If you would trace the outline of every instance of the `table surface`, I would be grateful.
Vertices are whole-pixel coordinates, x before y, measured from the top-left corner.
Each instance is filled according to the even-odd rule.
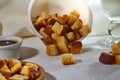
[[[102,12],[100,5],[100,0],[86,0],[88,3],[92,11],[93,17],[93,23],[91,36],[90,36],[86,38],[82,41],[83,45],[83,52],[82,54],[74,55],[74,58],[76,63],[73,65],[68,65],[66,66],[61,63],[61,59],[60,56],[55,56],[51,57],[46,55],[45,48],[45,47],[39,38],[35,37],[27,38],[23,39],[22,50],[20,59],[26,61],[30,61],[36,63],[40,65],[44,68],[46,72],[46,76],[44,80],[119,80],[119,75],[118,75],[120,72],[119,65],[105,65],[101,63],[100,63],[98,59],[101,53],[101,52],[106,51],[106,52],[110,51],[110,47],[108,48],[101,46],[98,42],[101,38],[105,38],[107,36],[97,36],[100,35],[106,35],[107,33],[107,27],[104,26],[108,25],[108,22]],[[7,5],[3,5],[5,6],[3,7],[0,6],[0,21],[2,22],[3,26],[3,35],[12,35],[17,31],[23,27],[25,26],[30,27],[29,21],[28,20],[27,11],[29,3],[30,0],[5,0],[8,1]],[[17,3],[17,7],[16,5]],[[104,27],[104,31],[103,29]]]
[[[81,54],[74,55],[75,63],[74,65],[64,65],[61,63],[61,59],[60,56],[53,56],[51,57],[47,55],[45,51],[45,47],[39,38],[35,37],[31,38],[27,38],[23,40],[22,51],[21,58],[19,59],[26,61],[30,61],[36,63],[40,65],[45,69],[47,77],[49,74],[49,77],[44,80],[48,80],[82,80],[118,80],[118,75],[120,71],[119,65],[106,65],[99,62],[99,57],[102,51],[103,52],[108,52],[110,51],[110,47],[104,47],[99,44],[98,43],[99,40],[108,36],[99,36],[97,37],[89,37],[85,38],[82,42],[83,46],[83,53]],[[47,79],[50,78],[52,79]]]

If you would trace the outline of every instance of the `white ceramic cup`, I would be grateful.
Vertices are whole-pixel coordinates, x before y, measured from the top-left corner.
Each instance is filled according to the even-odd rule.
[[[14,44],[2,46],[0,46],[0,58],[1,58],[4,59],[2,58],[8,59],[13,58],[18,59],[22,56],[20,56],[21,52],[21,45],[23,41],[22,38],[15,36],[0,36],[0,41],[9,40],[14,40],[17,42]]]
[[[76,10],[80,13],[80,17],[82,20],[84,24],[89,24],[87,25],[92,26],[92,15],[91,10],[86,1],[84,0],[68,0],[70,1],[64,0],[31,0],[29,6],[28,10],[28,14],[31,26],[36,35],[40,38],[42,37],[39,33],[35,28],[33,24],[32,23],[41,12],[46,12],[51,14],[58,13],[59,15],[68,14],[72,11],[75,10]]]

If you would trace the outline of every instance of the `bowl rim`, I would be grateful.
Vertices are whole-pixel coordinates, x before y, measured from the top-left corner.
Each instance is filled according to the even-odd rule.
[[[22,38],[21,38],[17,36],[0,36],[0,41],[5,40],[14,40],[19,41],[17,43],[10,45],[0,46],[0,49],[12,47],[17,46],[21,44],[22,44],[23,41]]]

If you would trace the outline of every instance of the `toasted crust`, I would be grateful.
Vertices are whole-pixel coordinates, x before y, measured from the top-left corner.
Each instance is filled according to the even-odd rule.
[[[16,74],[12,76],[7,80],[28,80],[28,76],[18,75],[20,74]]]
[[[22,70],[22,65],[18,63],[19,64],[15,64],[12,68],[11,66],[10,70],[12,74],[16,74],[16,73],[20,72],[21,68]]]
[[[63,30],[63,25],[61,25],[57,22],[53,25],[52,30],[52,31],[59,35],[60,35]]]
[[[52,35],[50,34],[53,33],[52,29],[52,25],[47,25],[45,28],[44,32],[48,35]]]
[[[65,53],[67,54],[62,54],[61,56],[61,60],[62,64],[66,65],[70,65],[75,63],[72,53]]]
[[[77,19],[71,27],[71,29],[76,30],[81,29],[83,26],[82,22],[78,19],[78,21]]]
[[[58,36],[57,43],[58,47],[61,52],[61,54],[65,53],[69,53],[70,52],[68,46],[68,42],[64,36],[60,36],[59,38]]]
[[[8,64],[6,60],[4,59],[2,60],[0,60],[1,64],[0,70],[2,71],[9,72],[10,72],[10,70],[7,65]]]
[[[22,64],[19,60],[11,58],[8,63],[9,63],[9,68],[13,67],[15,64]]]
[[[21,74],[25,76],[29,76],[30,77],[31,76],[30,72],[31,74],[30,69],[32,67],[28,66],[23,66],[23,67],[20,73]]]
[[[115,55],[120,55],[120,42],[116,43],[111,46],[112,53]]]
[[[46,48],[46,51],[47,55],[52,56],[54,56],[59,55],[59,51],[56,45],[54,44],[50,44],[52,45],[48,45]]]
[[[99,58],[99,61],[104,64],[115,64],[115,56],[110,53],[104,52],[102,52]]]
[[[64,16],[58,16],[56,20],[61,24],[66,24],[69,18],[67,15],[62,15]]]
[[[76,10],[73,10],[70,14],[70,15],[74,15],[78,17],[79,19],[80,15]]]
[[[41,38],[42,42],[47,46],[51,44],[55,44],[57,42],[55,40],[50,37],[44,37],[46,38]]]
[[[120,66],[120,55],[115,55],[116,64],[119,64]]]
[[[56,40],[57,42],[57,38],[60,36],[58,34],[54,33],[51,34],[52,39]]]
[[[39,67],[35,64],[27,62],[26,64],[25,62],[25,66],[29,66],[34,68],[38,70]]]
[[[4,76],[0,73],[0,80],[7,80]]]
[[[41,28],[39,32],[43,37],[47,37],[50,36],[45,33],[45,28]]]
[[[75,37],[73,32],[70,32],[66,34],[67,39],[71,42],[75,40]]]
[[[79,32],[81,37],[86,37],[91,31],[91,29],[89,25],[86,25],[80,29]]]
[[[75,37],[75,40],[78,40],[82,38],[81,35],[80,35],[78,30],[73,30],[73,33]]]
[[[43,17],[38,17],[36,21],[33,23],[35,27],[36,26],[45,26],[46,24],[46,22]]]
[[[76,42],[71,42],[70,45],[70,49],[71,53],[76,54],[82,53],[82,43],[79,41],[74,41]]]

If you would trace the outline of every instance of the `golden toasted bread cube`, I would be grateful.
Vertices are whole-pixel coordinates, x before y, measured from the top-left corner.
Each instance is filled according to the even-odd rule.
[[[23,66],[21,72],[20,70],[20,74],[26,76],[30,77],[31,75],[31,67],[29,66]]]
[[[66,15],[62,15],[64,16],[58,16],[56,20],[61,24],[66,24],[67,20],[68,22],[69,17]]]
[[[115,64],[115,57],[112,53],[108,52],[102,52],[99,58],[99,61],[104,64]]]
[[[41,38],[41,39],[45,46],[52,44],[56,44],[56,41],[50,37],[44,37],[46,38]]]
[[[118,63],[120,66],[120,55],[115,55],[115,59],[117,65]]]
[[[42,12],[41,14],[40,12],[40,16],[44,19],[46,20],[47,19],[50,17],[48,13],[46,12]]]
[[[0,60],[0,66],[1,64],[0,70],[3,71],[10,72],[10,70],[7,64],[7,63],[6,59],[2,59],[4,60]]]
[[[0,73],[0,80],[7,80],[4,76]]]
[[[75,40],[78,40],[82,38],[80,35],[79,31],[77,30],[73,30],[73,35],[74,33]]]
[[[53,33],[52,29],[52,25],[47,25],[45,28],[44,32],[48,35],[51,35],[52,31]]]
[[[59,35],[60,35],[63,30],[63,25],[61,25],[57,22],[53,25],[52,30],[52,31]]]
[[[71,26],[78,18],[77,16],[73,15],[69,15],[69,19],[67,23],[67,24]]]
[[[54,33],[51,34],[52,39],[56,40],[57,42],[57,38],[60,36],[58,34]]]
[[[50,35],[48,35],[44,32],[45,30],[45,28],[41,28],[39,32],[43,37],[48,37]]]
[[[47,55],[52,56],[60,55],[59,54],[59,52],[57,46],[54,44],[50,44],[52,45],[48,45],[46,48],[46,51]]]
[[[7,64],[7,62],[4,58],[3,60],[0,60],[0,66],[1,64],[0,73],[6,78],[7,78],[11,76],[11,73],[9,68]]]
[[[70,41],[70,42],[75,40],[75,38],[73,32],[70,32],[66,34],[67,39]]]
[[[25,66],[29,66],[35,68],[37,71],[39,67],[38,66],[38,65],[31,63],[27,62],[26,64],[25,62]]]
[[[86,37],[91,31],[91,29],[89,25],[86,25],[82,27],[79,31],[79,32],[82,37]]]
[[[50,16],[49,14],[50,18],[54,18],[54,19],[58,17],[58,14],[56,13],[54,14],[50,14]]]
[[[70,14],[70,15],[74,15],[78,17],[79,19],[80,14],[75,10],[73,10]]]
[[[57,45],[62,55],[64,53],[69,53],[70,52],[68,47],[68,43],[67,39],[63,36],[59,36],[57,40]]]
[[[29,79],[28,76],[24,76],[19,74],[16,74],[12,76],[7,80],[28,80]]]
[[[75,63],[73,56],[73,54],[71,53],[65,53],[67,54],[62,54],[61,57],[61,61],[63,65],[70,65]]]
[[[22,70],[22,65],[18,63],[16,64],[12,67],[11,66],[10,70],[12,74],[16,74],[16,73],[20,72],[21,68]]]
[[[120,42],[116,43],[111,46],[111,48],[113,55],[120,55]]]
[[[83,26],[82,22],[78,19],[78,21],[77,19],[71,27],[71,29],[75,30],[76,29],[77,30],[82,28]]]
[[[82,53],[82,43],[79,41],[73,41],[75,42],[71,42],[70,45],[70,49],[71,53],[76,54]]]
[[[9,63],[9,68],[13,67],[15,64],[22,64],[20,60],[15,59],[11,58],[8,63]]]
[[[53,25],[58,21],[54,18],[49,18],[47,21],[48,25]]]
[[[45,26],[47,24],[44,18],[42,17],[38,17],[36,21],[34,22],[33,23],[34,26],[40,26],[38,25],[42,26]]]

